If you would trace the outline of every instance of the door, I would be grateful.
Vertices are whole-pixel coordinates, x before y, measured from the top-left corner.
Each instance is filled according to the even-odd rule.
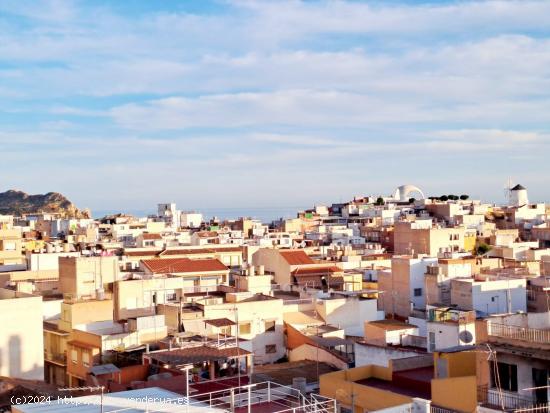
[[[537,404],[546,404],[548,401],[548,370],[542,369],[532,368],[533,387],[538,388],[534,391]]]

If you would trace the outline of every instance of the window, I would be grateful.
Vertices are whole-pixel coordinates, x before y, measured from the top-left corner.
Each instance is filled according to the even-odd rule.
[[[173,302],[177,300],[177,296],[175,292],[167,292],[166,295],[166,301],[168,302],[172,301]]]
[[[77,362],[78,357],[78,353],[76,349],[72,349],[71,352],[71,359],[72,363],[76,364]]]
[[[435,350],[435,332],[429,332],[428,339],[428,351],[430,352],[434,352]]]
[[[270,321],[265,321],[265,331],[267,332],[271,332],[275,331],[276,325],[275,319]]]
[[[422,295],[422,288],[415,288],[414,291],[414,296],[417,297],[423,296]]]
[[[4,241],[3,246],[4,251],[15,251],[16,249],[16,243],[12,241]]]
[[[507,391],[518,392],[517,371],[517,365],[500,362],[498,361],[497,366],[498,373],[500,380],[501,388]],[[496,387],[495,382],[496,384],[495,375],[494,362],[492,362],[491,371],[491,382],[494,388]]]
[[[271,354],[276,353],[276,345],[266,345],[265,348],[265,353],[267,354]]]
[[[251,332],[251,323],[241,323],[243,324],[239,324],[239,334],[250,334]]]
[[[90,356],[88,352],[83,352],[82,355],[82,360],[83,364],[85,367],[89,367],[90,365]]]

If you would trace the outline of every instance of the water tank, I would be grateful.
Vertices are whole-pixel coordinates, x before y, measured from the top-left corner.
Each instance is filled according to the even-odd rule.
[[[46,252],[48,253],[52,253],[53,251],[53,246],[49,243],[47,244],[46,245]]]
[[[292,388],[293,388],[299,391],[303,394],[305,395],[306,394],[307,386],[306,378],[304,377],[294,377],[292,380]]]
[[[260,265],[256,268],[258,268],[258,275],[265,275],[265,267],[264,265]]]
[[[252,265],[250,265],[249,270],[249,276],[255,276],[255,267]]]

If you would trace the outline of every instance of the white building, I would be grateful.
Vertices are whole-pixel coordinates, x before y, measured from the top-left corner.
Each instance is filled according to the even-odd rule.
[[[44,376],[43,318],[42,299],[41,297],[5,289],[0,289],[0,376],[36,380],[43,380]]]
[[[200,227],[203,220],[203,216],[201,213],[191,212],[181,212],[180,217],[180,223],[181,227],[188,228],[198,228]]]
[[[526,290],[527,280],[523,278],[507,278],[503,279],[479,281],[471,279],[455,279],[451,280],[451,303],[459,308],[463,310],[474,310],[485,315],[523,312],[527,312],[527,294]]]

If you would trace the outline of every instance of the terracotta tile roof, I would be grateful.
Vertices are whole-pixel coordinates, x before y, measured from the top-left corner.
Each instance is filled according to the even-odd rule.
[[[323,276],[329,274],[331,275],[335,273],[340,273],[344,271],[335,266],[332,267],[319,267],[301,268],[297,268],[292,271],[292,275],[299,277],[302,276],[318,275]]]
[[[162,238],[160,234],[156,233],[144,233],[143,232],[142,237],[144,240],[161,240]]]
[[[217,237],[218,235],[219,234],[215,231],[200,231],[195,234],[200,238],[208,238]]]
[[[304,275],[300,276],[296,276],[296,281],[298,285],[303,286],[311,286],[318,287],[323,285],[322,279],[322,275]],[[344,283],[343,277],[335,276],[329,276],[326,282],[326,286],[338,286]]]
[[[236,325],[236,323],[226,318],[219,318],[221,319],[217,319],[205,320],[205,323],[211,325],[215,327],[223,327]]]
[[[218,349],[213,347],[203,346],[198,346],[182,349],[170,350],[148,354],[152,359],[164,364],[176,365],[198,363],[205,361],[220,361],[229,358],[234,358],[247,355],[252,353],[236,347]]]
[[[367,324],[369,324],[390,331],[395,330],[399,330],[415,328],[416,326],[401,321],[395,320],[385,319],[387,320],[382,320],[372,321]]]
[[[143,265],[150,271],[153,273],[191,273],[206,272],[227,271],[228,269],[222,262],[217,259],[202,259],[192,260],[188,258],[166,258],[164,259],[158,259],[142,260]]]
[[[126,249],[123,254],[125,256],[155,256],[161,253],[163,251],[159,250],[147,250],[135,251],[132,249]]]
[[[314,262],[304,251],[300,250],[281,250],[280,253],[282,257],[286,260],[288,264],[293,265],[314,264]]]
[[[161,252],[160,256],[173,255],[192,255],[207,254],[211,254],[229,252],[242,252],[242,247],[229,247],[227,248],[211,248],[189,249],[190,248],[184,249],[167,249]]]

